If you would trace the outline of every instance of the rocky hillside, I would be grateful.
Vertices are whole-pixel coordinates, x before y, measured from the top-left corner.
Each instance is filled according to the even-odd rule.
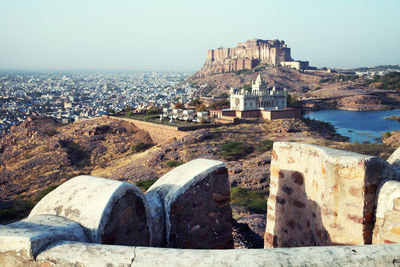
[[[3,201],[8,200],[29,199],[50,185],[59,184],[76,175],[89,173],[94,169],[100,166],[106,166],[108,162],[124,158],[135,153],[130,147],[140,142],[150,147],[153,143],[148,133],[138,129],[131,123],[100,118],[96,119],[81,121],[63,126],[59,124],[53,119],[46,117],[28,118],[22,125],[12,127],[9,133],[2,137],[0,145],[0,197]]]
[[[248,84],[255,80],[259,73],[266,82],[271,86],[286,87],[289,93],[303,99],[301,102],[305,107],[317,109],[326,109],[334,108],[350,110],[380,110],[385,109],[400,108],[400,93],[398,92],[377,88],[368,85],[368,80],[354,76],[335,73],[328,73],[323,71],[309,72],[300,72],[296,70],[280,67],[261,66],[255,69],[209,75],[204,77],[194,76],[187,80],[194,86],[198,88],[198,95],[220,96],[223,93],[229,93],[230,87],[238,88]]]

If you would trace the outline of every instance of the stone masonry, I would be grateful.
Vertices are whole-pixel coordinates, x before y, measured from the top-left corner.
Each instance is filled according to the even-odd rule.
[[[273,148],[271,166],[270,195],[268,200],[267,223],[264,243],[266,248],[329,245],[353,245],[372,244],[372,230],[374,226],[374,214],[376,190],[383,180],[396,178],[396,173],[390,165],[380,158],[305,144],[296,143],[276,142]]]
[[[128,245],[137,245],[148,246],[150,243],[150,233],[147,216],[149,208],[143,194],[140,189],[131,184],[107,179],[89,176],[78,176],[66,182],[47,195],[34,207],[28,218],[35,218],[35,216],[46,214],[65,217],[81,224],[89,234],[89,241],[95,243]]]
[[[290,48],[288,48],[284,41],[276,40],[268,40],[255,39],[240,43],[234,48],[221,48],[209,50],[207,55],[207,59],[203,67],[196,75],[200,77],[206,76],[215,73],[220,73],[240,70],[243,69],[249,69],[253,68],[259,64],[266,64],[274,66],[280,66],[281,62],[293,60],[290,55]]]
[[[222,162],[212,160],[197,159],[176,168],[159,179],[146,193],[146,197],[152,197],[152,199],[158,199],[153,195],[159,195],[163,203],[164,210],[158,210],[165,213],[165,242],[168,247],[181,248],[217,248],[221,249],[228,248],[233,248],[232,225],[232,212],[230,206],[230,188],[227,170]],[[157,221],[160,214],[155,214],[154,217]]]
[[[387,181],[380,187],[379,194],[377,200],[376,221],[373,233],[373,244],[383,244],[400,243],[400,182],[396,181]]]
[[[0,266],[188,266],[244,266],[249,265],[276,266],[398,266],[400,261],[400,172],[394,160],[389,160],[392,165],[378,158],[306,144],[275,142],[272,154],[270,192],[265,239],[265,248],[303,246],[308,247],[242,250],[220,250],[211,248],[232,248],[231,210],[229,204],[229,187],[227,171],[224,163],[212,160],[198,159],[176,168],[159,179],[145,195],[133,185],[96,177],[79,176],[65,183],[43,198],[32,211],[29,218],[7,225],[0,225]],[[173,247],[176,249],[145,247],[149,246]],[[399,158],[395,152],[390,159]],[[371,246],[353,246],[372,243]],[[194,250],[181,248],[204,248]],[[134,244],[123,246],[114,244]]]

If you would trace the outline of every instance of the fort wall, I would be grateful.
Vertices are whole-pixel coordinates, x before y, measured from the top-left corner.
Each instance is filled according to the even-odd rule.
[[[260,64],[266,64],[274,66],[280,66],[283,61],[292,61],[290,50],[283,41],[277,40],[266,40],[254,39],[239,44],[234,48],[221,48],[209,50],[207,54],[207,58],[203,68],[199,71],[198,76],[202,77],[214,73],[221,73],[241,70],[244,69],[251,69]]]
[[[267,226],[265,236],[265,247],[284,247],[334,245],[353,245],[372,244],[372,230],[374,226],[374,219],[375,199],[377,188],[385,179],[392,180],[396,179],[397,175],[391,165],[379,158],[306,144],[278,142],[274,144],[271,163],[270,194],[268,201]]]
[[[228,176],[225,164],[219,161],[200,159],[181,165],[158,180],[143,197],[136,187],[119,182],[96,177],[80,176],[63,184],[40,201],[27,219],[7,225],[0,225],[0,266],[154,266],[158,265],[235,266],[251,265],[316,266],[389,266],[398,264],[400,257],[400,181],[400,169],[379,158],[307,144],[276,142],[273,147],[271,167],[270,195],[268,205],[265,247],[300,247],[247,250],[212,250],[212,248],[230,248],[232,235]],[[126,233],[125,225],[129,225],[140,210],[146,214],[146,228],[150,230],[149,244],[160,248],[145,247],[137,242],[140,232],[133,237]],[[135,239],[134,245],[108,245],[113,236],[123,240]],[[103,226],[116,225],[106,239],[97,237],[104,236]],[[393,154],[390,161],[397,162],[398,155]],[[138,201],[148,208],[141,209]],[[143,226],[135,225],[143,232]],[[182,248],[203,248],[198,250]]]

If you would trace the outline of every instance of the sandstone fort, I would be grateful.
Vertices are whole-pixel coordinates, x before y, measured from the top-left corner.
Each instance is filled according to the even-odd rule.
[[[253,39],[245,42],[238,43],[237,47],[233,48],[221,48],[209,50],[207,54],[207,58],[205,63],[201,70],[196,75],[200,77],[210,75],[214,73],[221,73],[255,68],[257,66],[263,64],[273,66],[285,66],[299,70],[308,68],[309,64],[307,61],[296,61],[291,58],[291,49],[286,45],[284,41],[278,40],[269,40]]]

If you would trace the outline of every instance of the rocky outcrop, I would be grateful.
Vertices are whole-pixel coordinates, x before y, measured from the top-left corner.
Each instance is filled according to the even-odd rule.
[[[129,122],[103,118],[84,120],[65,125],[58,124],[54,119],[47,117],[33,117],[28,119],[19,126],[13,126],[8,134],[4,135],[0,140],[0,199],[5,200],[12,200],[16,195],[20,199],[31,199],[44,189],[52,185],[59,184],[81,173],[89,173],[94,169],[108,165],[115,160],[119,160],[135,153],[131,148],[134,144],[141,142],[149,147],[154,144],[148,133],[139,129],[133,124]],[[121,174],[117,176],[126,181],[133,177]]]
[[[280,66],[282,61],[292,61],[290,54],[290,48],[288,48],[284,41],[276,40],[268,40],[254,39],[240,43],[234,48],[221,48],[209,50],[207,55],[207,59],[203,67],[196,75],[197,77],[201,77],[216,73],[221,73],[241,70],[244,69],[251,69],[260,64],[265,64],[275,66]]]

